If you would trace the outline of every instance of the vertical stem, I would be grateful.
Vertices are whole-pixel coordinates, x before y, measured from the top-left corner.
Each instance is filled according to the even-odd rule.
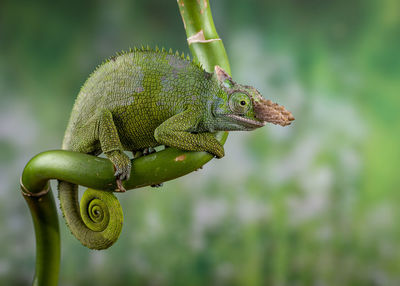
[[[230,68],[229,63],[223,43],[219,37],[215,28],[211,12],[210,5],[208,0],[178,0],[178,4],[186,32],[189,46],[193,56],[201,63],[208,72],[212,72],[215,65],[219,65],[230,74]]]
[[[38,197],[23,195],[29,207],[31,213],[36,235],[36,265],[35,276],[33,282],[33,286],[52,286],[57,285],[58,281],[60,258],[60,240],[58,218],[55,202],[51,190],[44,195]]]
[[[214,25],[210,7],[209,0],[178,0],[178,5],[186,32],[188,44],[193,57],[197,59],[203,66],[206,71],[210,72],[214,72],[214,66],[218,65],[231,75],[230,67],[227,55],[222,41],[219,37]],[[219,132],[218,136],[222,134],[222,141],[224,144],[229,132]]]

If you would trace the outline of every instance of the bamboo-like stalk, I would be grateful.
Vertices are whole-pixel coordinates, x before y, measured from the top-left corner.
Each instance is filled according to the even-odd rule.
[[[24,196],[31,213],[36,236],[36,267],[34,280],[32,285],[37,286],[50,286],[57,285],[58,281],[60,260],[60,239],[58,217],[54,198],[51,191],[39,197]]]
[[[186,32],[188,44],[193,57],[197,59],[202,65],[206,71],[213,72],[216,65],[218,65],[223,68],[227,73],[231,74],[229,62],[223,43],[216,30],[212,16],[209,0],[178,0],[178,5]],[[218,132],[217,138],[221,138],[220,142],[224,144],[228,136],[228,132]]]
[[[113,192],[116,188],[113,166],[109,160],[85,154],[61,150],[41,152],[28,162],[23,171],[21,178],[21,186],[22,192],[31,212],[36,236],[36,269],[33,285],[57,285],[58,281],[60,258],[60,241],[58,221],[58,217],[54,199],[48,181],[53,178],[92,188]],[[220,66],[230,73],[230,68],[224,47],[215,29],[208,0],[179,0],[178,5],[183,20],[187,35],[189,47],[193,57],[197,59],[207,71],[212,72],[216,64]],[[132,165],[130,180],[122,183],[127,190],[160,183],[180,177],[198,169],[214,157],[207,152],[187,152],[173,148],[166,148],[165,150],[135,159]],[[224,145],[227,137],[227,132],[218,132],[215,137]]]
[[[178,4],[187,36],[188,43],[193,57],[194,57],[202,64],[206,71],[213,72],[215,65],[219,65],[230,74],[230,66],[223,43],[216,31],[212,17],[210,5],[208,0],[178,0]]]

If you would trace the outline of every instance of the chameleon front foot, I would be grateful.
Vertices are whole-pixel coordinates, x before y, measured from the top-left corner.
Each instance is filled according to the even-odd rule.
[[[128,180],[130,176],[131,168],[131,162],[129,158],[123,151],[116,150],[109,152],[105,153],[106,155],[113,164],[115,172],[114,175],[116,178],[117,189],[116,191],[124,192],[126,191],[122,184],[122,181]]]

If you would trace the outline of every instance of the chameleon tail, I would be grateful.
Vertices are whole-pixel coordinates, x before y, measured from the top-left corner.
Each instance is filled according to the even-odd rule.
[[[60,181],[58,187],[59,192],[60,206],[68,226],[75,237],[85,246],[89,248],[98,250],[105,249],[109,247],[116,242],[122,229],[123,217],[122,209],[116,197],[110,192],[87,189],[83,194],[79,207],[78,202],[78,186],[64,181]]]

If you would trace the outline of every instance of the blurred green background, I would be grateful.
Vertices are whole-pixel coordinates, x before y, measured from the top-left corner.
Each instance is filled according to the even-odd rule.
[[[268,126],[250,133],[231,133],[227,141],[225,159],[212,161],[199,171],[166,184],[160,189],[145,188],[118,195],[124,211],[125,224],[118,242],[106,251],[91,251],[85,248],[69,233],[61,216],[62,250],[60,285],[379,285],[400,285],[400,178],[398,166],[400,159],[400,2],[396,0],[343,0],[331,1],[301,0],[266,1],[214,0],[211,5],[217,29],[226,46],[234,78],[239,82],[256,86],[265,97],[285,105],[297,119],[291,127]],[[106,58],[121,50],[140,44],[158,45],[189,52],[176,1],[139,1],[129,0],[107,1],[3,1],[0,7],[0,285],[28,285],[33,277],[35,253],[34,233],[30,215],[18,187],[20,174],[27,161],[41,151],[59,148],[74,100],[87,76]]]

